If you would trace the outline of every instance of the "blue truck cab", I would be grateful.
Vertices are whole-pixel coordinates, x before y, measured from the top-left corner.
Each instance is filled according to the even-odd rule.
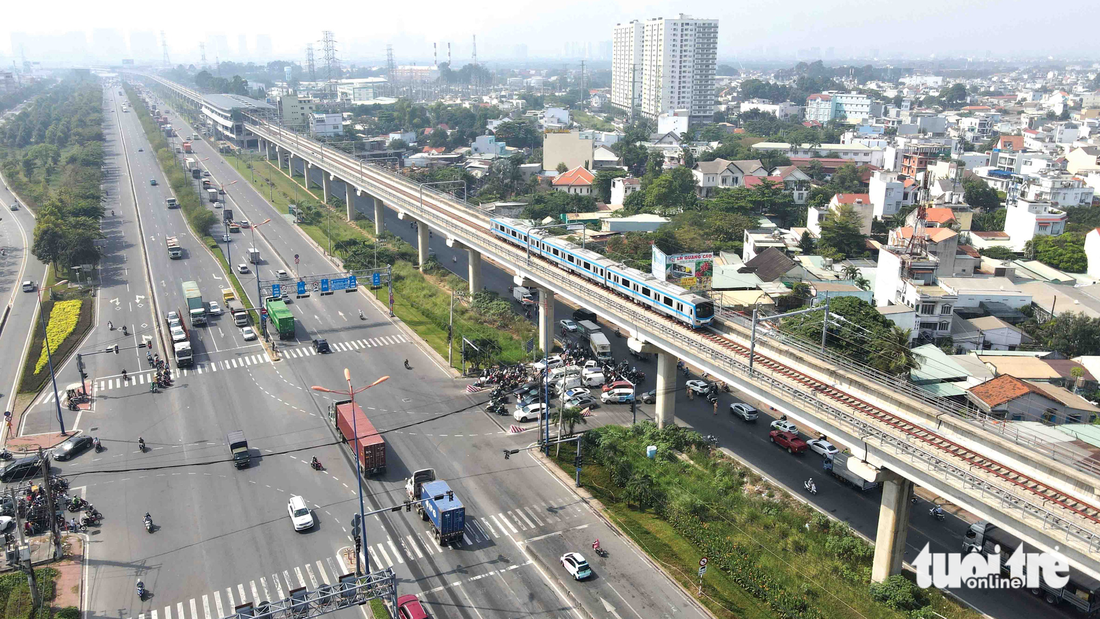
[[[453,494],[446,481],[439,480],[421,484],[421,498],[423,502],[423,508],[422,517],[432,523],[435,537],[438,543],[442,545],[462,538],[465,525],[465,509],[459,498]]]

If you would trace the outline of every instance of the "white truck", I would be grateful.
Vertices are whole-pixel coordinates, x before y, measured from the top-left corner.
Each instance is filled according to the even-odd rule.
[[[260,255],[258,249],[251,247],[248,250],[249,261],[254,264],[260,264]]]
[[[218,195],[219,195],[217,190],[213,188],[207,188],[206,191],[207,196],[210,203],[214,204],[218,202]]]
[[[166,199],[166,207],[169,209],[179,208],[179,204],[175,198],[170,197]]]
[[[182,251],[177,237],[173,236],[168,236],[166,239],[166,243],[169,259],[178,259],[182,258]]]
[[[601,332],[594,332],[589,335],[590,348],[598,361],[605,362],[609,362],[613,360],[610,343],[606,336]]]
[[[516,301],[527,307],[534,305],[535,301],[531,292],[528,288],[520,286],[513,287],[513,295]]]

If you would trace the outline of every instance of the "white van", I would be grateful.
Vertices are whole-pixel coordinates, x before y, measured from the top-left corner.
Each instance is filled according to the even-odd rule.
[[[22,283],[22,290],[25,292],[31,292],[35,291],[36,287],[34,281],[27,280]]]
[[[570,366],[566,366],[551,368],[548,373],[548,379],[552,384],[558,381],[565,376],[580,376],[582,370],[581,366],[571,365]]]
[[[582,386],[582,378],[578,375],[569,375],[560,378],[557,382],[553,383],[556,394],[560,395],[567,390]]]
[[[601,386],[605,383],[606,379],[602,371],[595,371],[593,372],[585,372],[581,379],[583,385],[588,387]]]

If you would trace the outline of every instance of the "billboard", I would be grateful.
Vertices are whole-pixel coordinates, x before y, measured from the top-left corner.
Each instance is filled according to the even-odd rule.
[[[658,279],[672,283],[688,289],[709,286],[713,274],[714,256],[712,252],[691,253],[667,255],[653,244],[652,249],[652,260],[651,273]]]

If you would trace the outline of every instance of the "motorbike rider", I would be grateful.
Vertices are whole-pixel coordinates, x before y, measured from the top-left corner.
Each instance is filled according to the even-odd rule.
[[[94,449],[98,451],[101,449],[101,445],[100,440],[97,436],[93,440],[93,445]]]
[[[600,543],[598,538],[595,540],[592,545],[593,551],[598,553],[600,550]]]
[[[407,369],[411,369],[411,367],[408,359],[405,359],[404,363],[404,367]]]
[[[365,317],[363,310],[360,309],[358,313],[361,320],[366,318]]]
[[[124,382],[128,380],[127,374],[127,370],[126,369],[122,369],[121,371],[121,375]]]
[[[138,443],[140,451],[144,452],[146,448],[146,444],[142,437],[139,437]]]
[[[316,469],[320,469],[320,463],[317,457],[315,456],[314,456],[311,461],[311,466]]]

